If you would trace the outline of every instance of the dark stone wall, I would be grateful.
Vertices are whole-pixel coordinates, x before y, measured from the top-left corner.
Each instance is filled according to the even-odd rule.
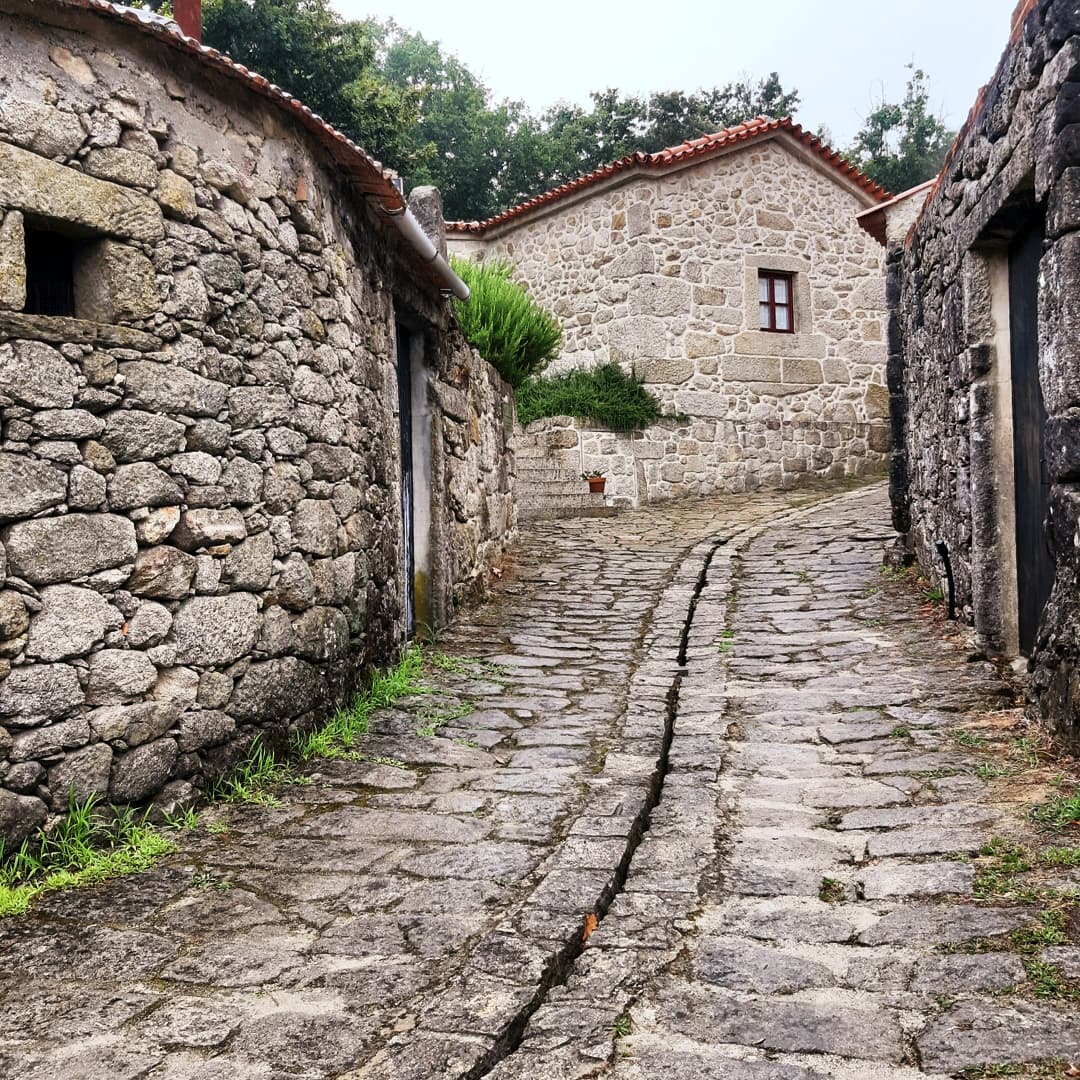
[[[1049,416],[1046,445],[1053,489],[1047,529],[1056,562],[1055,586],[1043,615],[1032,662],[1032,702],[1047,724],[1075,745],[1080,739],[1080,616],[1078,606],[1080,439],[1080,182],[1080,4],[1075,0],[1043,0],[1018,8],[1007,52],[960,134],[938,184],[905,245],[889,252],[889,380],[895,440],[891,474],[894,524],[928,573],[942,577],[933,542],[944,539],[951,553],[961,611],[995,651],[1007,650],[1014,599],[1007,559],[1010,524],[1002,508],[1012,484],[1001,454],[1013,435],[1000,420],[1003,376],[1011,360],[1002,344],[1000,299],[1008,242],[1028,220],[1045,217],[1045,243],[1040,270],[1038,317],[1040,385]]]
[[[172,805],[237,758],[258,732],[272,742],[315,722],[351,692],[365,666],[390,661],[403,640],[402,529],[394,329],[404,319],[423,340],[430,441],[432,555],[427,608],[438,624],[478,585],[514,530],[509,390],[454,329],[448,303],[376,210],[347,187],[310,138],[275,106],[219,83],[197,60],[180,59],[122,26],[48,7],[51,25],[31,15],[0,15],[0,838],[15,844],[75,795]],[[74,317],[25,313],[37,229],[67,237],[76,245]]]

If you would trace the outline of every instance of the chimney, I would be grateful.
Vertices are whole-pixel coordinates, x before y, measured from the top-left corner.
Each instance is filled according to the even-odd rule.
[[[202,23],[201,0],[174,0],[173,9],[174,19],[184,34],[200,42],[202,38]]]

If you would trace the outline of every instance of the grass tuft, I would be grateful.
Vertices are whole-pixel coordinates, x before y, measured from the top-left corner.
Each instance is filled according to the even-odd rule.
[[[97,795],[80,802],[71,797],[67,814],[50,831],[40,830],[32,840],[25,841],[18,850],[5,859],[0,845],[0,917],[23,914],[35,898],[47,891],[84,886],[135,873],[148,868],[164,855],[172,853],[177,845],[147,822],[145,813],[138,817],[130,808],[107,815],[99,812]]]
[[[1034,807],[1030,812],[1033,820],[1054,829],[1064,829],[1080,822],[1080,790],[1070,795],[1057,795],[1040,805]]]
[[[276,809],[282,804],[278,798],[266,790],[270,785],[283,783],[306,784],[312,783],[309,777],[295,776],[287,763],[279,762],[257,736],[249,748],[246,758],[230,772],[216,781],[209,789],[208,794],[211,799],[225,802],[254,804]]]
[[[349,758],[355,756],[357,742],[369,732],[371,715],[376,709],[388,707],[407,695],[430,692],[419,680],[424,660],[422,651],[417,645],[405,650],[398,664],[387,672],[376,674],[365,691],[357,695],[349,706],[338,709],[324,726],[315,731],[298,736],[295,743],[298,754],[302,759],[325,758]]]
[[[416,731],[416,735],[429,737],[434,736],[438,729],[473,712],[473,705],[463,703],[445,708],[437,708],[423,711],[418,714],[423,723]]]
[[[819,889],[818,896],[821,901],[829,903],[837,903],[843,901],[845,897],[845,889],[844,885],[841,881],[827,877],[822,877]]]

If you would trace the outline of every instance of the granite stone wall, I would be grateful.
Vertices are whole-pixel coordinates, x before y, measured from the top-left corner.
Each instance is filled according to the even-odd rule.
[[[805,475],[846,476],[884,469],[889,445],[885,358],[884,250],[857,225],[856,215],[874,202],[802,152],[799,144],[781,135],[663,175],[638,175],[614,186],[591,188],[480,235],[452,231],[450,249],[466,257],[508,257],[518,279],[562,320],[564,351],[551,370],[616,362],[640,375],[677,421],[663,421],[630,440],[602,439],[587,465],[604,469],[615,501],[634,504],[689,494],[789,486]],[[759,269],[793,273],[796,307],[793,335],[760,330],[757,285]]]
[[[97,793],[114,802],[174,804],[237,758],[258,732],[278,743],[296,726],[312,724],[353,690],[365,666],[390,661],[404,637],[404,584],[395,324],[407,324],[413,337],[425,458],[428,556],[419,585],[429,621],[445,621],[460,598],[476,589],[514,530],[509,390],[453,328],[447,302],[391,228],[326,162],[318,145],[280,107],[225,84],[197,58],[185,59],[122,25],[51,4],[0,13],[0,839],[16,844],[69,799]],[[60,244],[69,263],[74,311],[67,315],[33,313],[43,254]]]
[[[944,540],[950,552],[962,615],[973,623],[992,651],[1008,654],[1017,650],[1017,565],[1010,390],[1009,242],[1033,222],[1044,221],[1044,244],[1038,279],[1039,377],[1048,419],[1044,449],[1051,486],[1049,515],[1044,525],[1057,568],[1053,592],[1044,610],[1032,657],[1032,697],[1046,722],[1074,744],[1080,743],[1080,488],[1080,165],[1080,8],[1074,0],[1030,0],[1017,7],[1010,44],[994,76],[981,95],[906,246],[894,245],[889,257],[890,331],[889,379],[896,444],[891,467],[894,523],[925,569],[940,579],[943,570],[933,544]]]

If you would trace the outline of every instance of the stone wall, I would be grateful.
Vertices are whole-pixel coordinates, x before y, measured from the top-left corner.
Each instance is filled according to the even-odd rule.
[[[464,256],[510,258],[518,279],[562,320],[565,335],[562,354],[552,370],[614,362],[641,375],[669,412],[688,418],[662,422],[633,438],[634,455],[613,451],[619,440],[608,440],[599,452],[618,497],[643,502],[687,494],[786,486],[809,474],[844,477],[884,467],[888,445],[883,248],[857,226],[856,215],[873,203],[789,137],[780,135],[664,175],[635,175],[613,186],[597,185],[477,236],[459,230],[451,233],[451,249]],[[795,274],[796,334],[767,333],[760,329],[756,279],[761,268]]]
[[[893,521],[928,573],[940,578],[943,572],[933,544],[940,539],[949,547],[961,610],[995,652],[1017,652],[1017,565],[1013,475],[1008,244],[1025,223],[1045,219],[1045,237],[1038,284],[1039,377],[1048,420],[1044,450],[1052,485],[1046,530],[1056,564],[1056,579],[1034,646],[1032,691],[1044,718],[1075,744],[1080,740],[1080,616],[1077,609],[1080,531],[1080,438],[1080,333],[1080,41],[1080,10],[1074,0],[1029,0],[1017,9],[1011,42],[992,81],[983,91],[905,248],[895,245],[890,254],[889,286],[891,306],[889,374],[896,438],[892,472]]]
[[[409,250],[286,111],[136,29],[59,4],[38,4],[0,14],[0,678],[0,837],[15,844],[69,798],[97,793],[114,801],[174,803],[241,754],[256,732],[279,742],[290,729],[314,722],[353,690],[365,666],[390,660],[404,637],[403,553],[394,325],[406,322],[419,346],[425,471],[432,476],[422,591],[430,621],[445,621],[459,599],[477,588],[514,529],[508,432],[514,419],[507,388],[451,326],[447,303]],[[39,286],[43,237],[69,251],[74,311],[68,316],[25,312]]]

